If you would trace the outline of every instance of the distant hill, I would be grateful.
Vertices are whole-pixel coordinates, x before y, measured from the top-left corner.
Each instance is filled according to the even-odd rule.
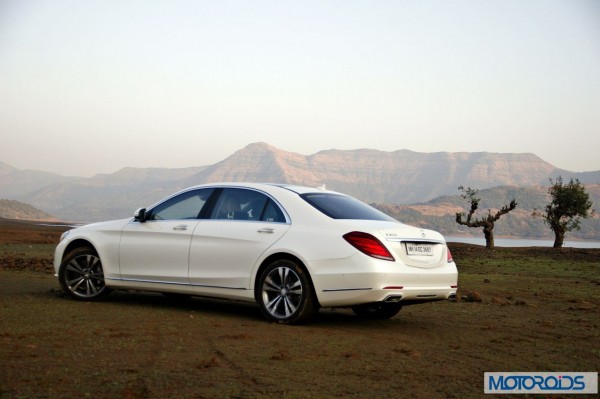
[[[58,174],[48,172],[28,170],[20,170],[0,161],[0,198],[5,198],[14,199],[19,196],[29,193],[38,189],[52,184],[68,182],[76,180],[77,178],[62,176]]]
[[[197,184],[224,181],[276,182],[316,186],[325,185],[330,189],[350,194],[368,203],[391,204],[423,203],[445,195],[455,195],[460,185],[483,189],[500,186],[537,187],[548,185],[548,179],[560,175],[565,179],[576,177],[583,183],[600,183],[600,171],[576,173],[556,168],[533,154],[469,153],[421,153],[405,150],[389,152],[369,149],[347,150],[325,150],[309,156],[281,150],[265,143],[253,143],[239,150],[227,158],[213,165],[179,169],[139,168],[125,168],[115,173],[98,175],[90,178],[66,178],[41,172],[37,175],[2,164],[0,183],[0,196],[28,203],[66,221],[85,222],[128,217],[138,208],[148,206],[177,190]],[[23,176],[28,176],[26,185],[16,184]]]
[[[58,219],[28,204],[22,203],[18,201],[12,200],[0,199],[0,218],[11,219],[37,221],[58,221]]]
[[[481,190],[478,194],[481,200],[476,216],[485,216],[490,209],[493,213],[515,198],[518,204],[516,209],[503,216],[496,222],[494,232],[496,237],[505,236],[527,238],[539,238],[554,239],[553,233],[544,223],[542,219],[535,219],[531,216],[534,209],[543,210],[550,200],[546,187],[497,187],[489,189]],[[437,230],[445,235],[470,235],[483,237],[482,229],[478,228],[470,228],[458,225],[455,221],[456,212],[468,212],[470,204],[458,195],[442,196],[426,203],[407,205],[371,204],[404,223]],[[596,212],[592,218],[584,219],[581,225],[581,230],[567,233],[567,239],[577,239],[600,240],[600,213]],[[600,210],[600,184],[587,184],[586,188],[595,209]]]
[[[77,222],[87,222],[129,217],[137,208],[151,205],[166,196],[182,188],[182,182],[188,177],[201,171],[204,167],[176,169],[150,168],[124,168],[112,174],[102,174],[89,178],[82,178],[72,181],[52,184],[17,198],[58,216],[63,220]]]

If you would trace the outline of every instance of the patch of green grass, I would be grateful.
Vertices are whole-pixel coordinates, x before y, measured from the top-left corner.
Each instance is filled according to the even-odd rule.
[[[459,271],[459,286],[462,294],[472,291],[478,291],[485,297],[510,298],[514,300],[526,298],[536,303],[560,302],[564,304],[577,304],[590,301],[595,302],[600,290],[597,282],[600,280],[600,251],[559,251],[551,249],[543,250],[529,250],[525,248],[489,251],[483,249],[466,251],[456,258]]]
[[[583,278],[596,279],[600,278],[600,253],[581,257],[555,256],[550,249],[547,254],[534,253],[530,255],[524,250],[515,253],[509,251],[491,256],[485,256],[485,250],[481,249],[483,253],[467,254],[455,260],[458,265],[459,273],[486,274],[505,274],[518,276],[523,275],[534,277],[571,278]]]
[[[53,257],[56,244],[0,244],[0,256],[19,256],[27,258],[40,258]]]

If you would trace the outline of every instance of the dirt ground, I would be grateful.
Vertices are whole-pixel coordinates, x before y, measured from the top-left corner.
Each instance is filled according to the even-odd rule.
[[[12,222],[0,219],[0,398],[272,398],[326,398],[341,397],[374,398],[408,397],[415,398],[460,398],[483,397],[484,371],[600,371],[600,249],[501,248],[490,252],[479,246],[450,244],[459,272],[459,300],[404,307],[398,316],[386,321],[364,321],[345,309],[322,309],[314,322],[303,326],[283,326],[266,322],[256,305],[197,298],[177,303],[158,294],[134,292],[114,292],[105,301],[94,303],[76,302],[62,295],[52,270],[52,250],[65,227]]]

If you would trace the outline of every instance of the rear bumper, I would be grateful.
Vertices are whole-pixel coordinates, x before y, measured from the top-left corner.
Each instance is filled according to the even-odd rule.
[[[399,263],[369,258],[361,255],[357,258],[353,257],[344,260],[326,261],[311,264],[312,268],[311,275],[320,305],[324,307],[339,307],[350,306],[367,303],[389,301],[411,304],[452,299],[456,296],[458,274],[455,263],[451,262],[439,267],[427,269],[407,266]]]
[[[387,290],[364,289],[360,290],[348,290],[326,291],[318,292],[317,295],[319,302],[322,307],[340,307],[377,302],[400,302],[406,305],[453,299],[456,297],[456,288],[446,287],[434,287],[430,288],[422,287],[417,288],[405,287],[401,289]]]

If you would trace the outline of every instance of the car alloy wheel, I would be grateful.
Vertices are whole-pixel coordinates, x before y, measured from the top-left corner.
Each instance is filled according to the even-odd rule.
[[[99,299],[107,295],[110,291],[106,286],[101,260],[94,249],[87,247],[83,247],[74,250],[67,255],[63,261],[59,270],[59,281],[63,291],[76,299],[83,300],[94,300]]]
[[[269,265],[260,276],[258,287],[260,291],[257,298],[262,312],[269,320],[283,324],[299,324],[308,321],[316,312],[318,308],[311,282],[306,273],[297,263],[289,260],[278,260]]]

